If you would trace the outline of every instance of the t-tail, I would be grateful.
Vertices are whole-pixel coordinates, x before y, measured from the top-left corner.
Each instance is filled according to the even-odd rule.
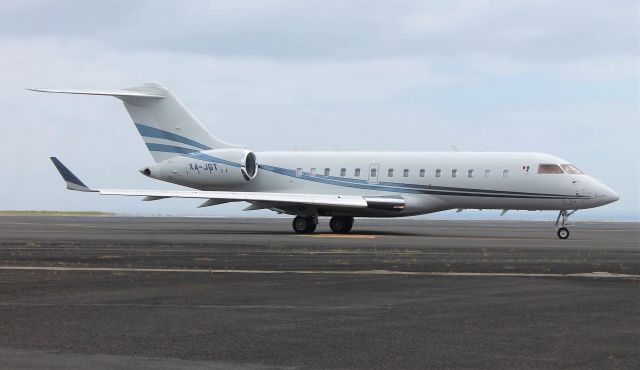
[[[65,89],[27,89],[38,92],[113,96],[123,101],[125,107],[156,163],[177,155],[212,149],[233,148],[241,147],[221,141],[213,136],[176,97],[169,89],[156,82],[148,82],[143,85],[119,90],[87,90]]]

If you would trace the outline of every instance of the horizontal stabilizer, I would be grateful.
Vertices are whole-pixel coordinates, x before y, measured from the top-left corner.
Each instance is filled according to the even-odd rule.
[[[156,99],[165,97],[165,95],[149,92],[129,90],[125,89],[103,90],[72,89],[53,89],[31,88],[26,89],[30,91],[50,93],[75,94],[82,95],[91,95],[112,96],[121,99],[130,97],[139,98],[154,98]]]
[[[97,190],[93,190],[88,187],[77,177],[63,164],[55,157],[50,157],[50,158],[58,171],[65,181],[67,185],[67,189],[72,190],[90,192],[94,192]]]

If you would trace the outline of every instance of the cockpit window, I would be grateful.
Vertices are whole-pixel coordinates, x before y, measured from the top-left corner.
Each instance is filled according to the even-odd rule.
[[[563,174],[564,172],[562,168],[559,165],[555,164],[539,164],[538,170],[538,174]]]
[[[584,172],[583,172],[573,165],[571,164],[561,164],[562,169],[567,173],[570,174],[584,174]]]

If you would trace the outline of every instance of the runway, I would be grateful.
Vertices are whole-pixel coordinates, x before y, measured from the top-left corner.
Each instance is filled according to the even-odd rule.
[[[351,235],[330,234],[326,220],[312,236],[292,233],[289,219],[73,217],[0,217],[0,367],[29,368],[42,366],[112,368],[130,364],[137,368],[636,368],[640,363],[640,223],[576,223],[569,240],[557,240],[552,222],[386,220],[357,220]]]

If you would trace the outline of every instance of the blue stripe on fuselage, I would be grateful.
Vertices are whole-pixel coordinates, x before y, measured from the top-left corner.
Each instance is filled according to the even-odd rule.
[[[385,191],[399,193],[463,196],[498,197],[540,199],[584,198],[581,196],[569,196],[553,194],[527,193],[523,193],[504,191],[474,189],[454,188],[437,187],[437,189],[426,186],[411,184],[387,183],[374,184],[366,183],[362,180],[343,178],[328,177],[320,175],[311,176],[309,173],[305,172],[300,176],[296,176],[296,171],[267,165],[259,165],[259,168],[279,174],[304,180],[346,187],[380,191]],[[351,182],[355,180],[358,182]]]
[[[587,196],[519,192],[465,188],[432,186],[413,184],[408,184],[387,182],[383,182],[376,184],[369,183],[365,180],[318,175],[311,176],[309,172],[303,172],[302,176],[297,176],[294,170],[273,166],[260,164],[259,168],[267,171],[286,176],[297,178],[304,180],[338,186],[378,191],[383,191],[399,193],[418,194],[444,195],[453,196],[471,196],[488,197],[542,199],[561,199],[565,198],[574,199],[587,199]],[[186,157],[204,161],[219,163],[239,168],[241,164],[212,156],[195,150],[179,147],[161,144],[147,144],[149,150],[153,151],[172,152],[177,154],[181,154]]]
[[[135,125],[139,132],[141,136],[146,137],[150,137],[163,139],[176,142],[185,144],[196,147],[205,150],[213,149],[194,140],[173,133],[149,126],[143,124],[135,123]]]
[[[169,145],[164,144],[146,143],[146,145],[149,151],[165,152],[181,154],[189,154],[198,151],[195,149],[188,149],[186,148]]]
[[[234,167],[240,167],[242,166],[238,163],[211,156],[207,154],[200,152],[193,152],[185,155],[186,156],[192,158],[201,160],[206,161],[220,163]]]

